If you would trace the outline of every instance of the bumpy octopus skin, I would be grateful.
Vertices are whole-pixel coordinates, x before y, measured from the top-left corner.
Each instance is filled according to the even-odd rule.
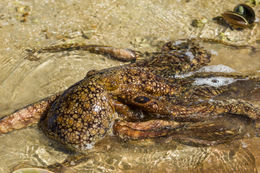
[[[5,133],[28,125],[39,121],[40,128],[50,137],[72,148],[79,150],[84,150],[92,146],[106,135],[112,133],[124,139],[139,139],[169,136],[188,144],[199,145],[213,145],[229,141],[234,139],[241,138],[246,134],[248,130],[247,126],[259,121],[259,110],[242,100],[214,100],[214,97],[226,91],[226,87],[196,86],[192,84],[194,81],[192,77],[184,78],[175,78],[175,75],[196,70],[205,65],[210,61],[210,54],[195,42],[191,40],[183,40],[175,42],[169,42],[165,44],[160,52],[142,54],[142,53],[128,49],[120,49],[109,47],[93,45],[71,45],[51,47],[40,49],[37,53],[71,50],[86,50],[94,53],[107,54],[121,60],[131,61],[135,60],[137,61],[126,65],[106,69],[98,71],[93,70],[88,72],[85,78],[61,93],[36,103],[3,118],[0,122],[0,132]],[[139,56],[146,56],[146,58],[139,60]]]

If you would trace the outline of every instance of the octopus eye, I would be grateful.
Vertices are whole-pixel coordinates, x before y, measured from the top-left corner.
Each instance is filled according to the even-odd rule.
[[[142,104],[146,103],[150,101],[150,98],[149,98],[145,96],[139,96],[135,98],[134,97],[134,101],[138,103],[142,103]]]

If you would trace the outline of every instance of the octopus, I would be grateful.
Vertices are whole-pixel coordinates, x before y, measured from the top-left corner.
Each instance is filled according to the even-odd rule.
[[[160,51],[143,53],[129,49],[123,49],[106,46],[78,44],[57,45],[29,51],[32,56],[36,53],[82,50],[109,56],[122,61],[130,61],[127,64],[101,70],[90,70],[83,79],[70,87],[66,90],[27,106],[0,119],[0,134],[6,133],[38,123],[40,128],[50,138],[72,149],[83,151],[92,147],[108,135],[114,135],[124,140],[157,139],[171,136],[175,140],[187,145],[200,146],[210,146],[225,143],[248,136],[248,131],[252,131],[253,136],[259,135],[260,112],[258,108],[242,99],[221,99],[217,97],[228,91],[230,85],[214,86],[204,84],[196,85],[196,78],[211,77],[215,74],[199,73],[194,73],[210,62],[211,54],[198,44],[196,40],[184,39],[186,40],[170,41],[164,44]],[[246,80],[238,75],[231,76],[239,80]],[[258,81],[260,79],[251,79]]]

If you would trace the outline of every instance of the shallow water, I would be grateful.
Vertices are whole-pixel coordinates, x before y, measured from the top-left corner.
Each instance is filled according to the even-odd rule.
[[[242,32],[236,31],[215,24],[211,19],[226,10],[230,10],[237,4],[244,1],[231,0],[227,1],[214,0],[204,1],[195,0],[189,1],[181,0],[177,1],[171,0],[158,1],[154,0],[132,1],[119,0],[115,1],[101,0],[62,0],[58,1],[44,0],[40,1],[26,0],[19,0],[15,1],[1,0],[0,5],[0,111],[0,116],[10,113],[21,107],[62,90],[84,77],[87,71],[94,69],[100,69],[117,65],[122,63],[101,56],[79,51],[38,55],[40,59],[36,61],[25,60],[26,55],[24,49],[63,43],[82,42],[93,44],[112,45],[116,47],[125,47],[143,51],[156,50],[158,45],[165,41],[175,39],[195,37],[214,38],[220,38],[224,34],[227,39],[238,44],[251,44],[259,48],[260,37],[258,24],[252,30],[248,29]],[[141,147],[136,144],[123,143],[111,136],[94,149],[88,153],[89,159],[82,165],[78,165],[77,170],[87,170],[109,172],[156,172],[160,171],[169,172],[201,172],[219,170],[226,172],[232,172],[231,168],[224,165],[239,165],[243,167],[244,159],[250,160],[251,166],[246,172],[252,172],[255,163],[251,160],[253,156],[256,160],[256,167],[260,168],[260,159],[259,138],[249,139],[231,145],[206,148],[199,148],[183,146],[177,143],[161,145],[160,143]],[[20,164],[39,166],[44,166],[63,161],[67,154],[54,147],[52,142],[47,139],[36,126],[0,136],[0,172],[6,172],[10,171]],[[248,49],[232,49],[223,45],[205,44],[205,46],[215,54],[210,65],[223,64],[243,74],[260,72],[260,51],[253,53]],[[208,21],[204,27],[196,28],[191,26],[192,19],[206,18]],[[259,96],[246,98],[256,105],[260,105]],[[254,8],[259,20],[260,7]],[[212,166],[212,162],[221,164]]]

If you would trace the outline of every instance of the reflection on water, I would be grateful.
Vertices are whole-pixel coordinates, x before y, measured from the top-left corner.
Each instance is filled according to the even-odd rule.
[[[25,1],[21,0],[12,2],[3,0],[0,3],[0,52],[0,116],[7,114],[21,107],[64,89],[84,77],[87,71],[94,69],[100,69],[121,64],[120,62],[83,52],[58,53],[40,55],[39,61],[29,61],[24,59],[24,49],[30,47],[41,47],[62,42],[81,42],[127,47],[143,51],[155,50],[161,41],[172,39],[194,37],[205,37],[216,38],[224,34],[230,41],[242,44],[253,44],[258,48],[260,44],[254,44],[260,37],[258,31],[260,26],[256,26],[253,30],[235,31],[217,25],[210,19],[244,1],[231,0],[227,1],[216,0],[202,1],[197,0],[189,1],[175,1],[171,0],[159,1],[148,0],[140,1],[128,1],[120,0],[116,1],[84,0],[50,1],[46,0],[38,1],[31,0]],[[247,139],[230,144],[207,148],[199,147],[190,147],[178,144],[169,139],[161,139],[155,143],[151,141],[137,142],[123,142],[114,137],[108,137],[92,150],[88,151],[86,160],[73,168],[83,172],[90,169],[96,172],[104,171],[111,172],[221,172],[256,172],[256,166],[260,170],[260,138]],[[18,165],[48,166],[57,162],[61,163],[69,154],[60,149],[43,135],[36,126],[0,136],[0,172],[9,172]],[[260,62],[260,51],[253,53],[247,49],[238,50],[229,48],[222,45],[204,45],[215,55],[212,60],[211,65],[223,64],[242,74],[255,73],[259,78]],[[255,105],[260,105],[260,93],[259,84],[240,82],[236,83],[241,89],[226,93],[225,97],[246,99]],[[193,19],[207,17],[208,22],[203,28],[195,28],[190,25]],[[22,15],[25,11],[30,11],[24,22]],[[259,19],[259,6],[254,8]]]
[[[220,145],[216,147],[192,147],[181,145],[170,140],[162,139],[154,143],[150,141],[126,142],[121,141],[114,137],[107,137],[98,144],[94,149],[87,152],[85,158],[79,162],[73,161],[71,162],[72,170],[76,170],[76,172],[84,172],[88,171],[101,172],[221,172],[256,172],[255,159],[253,155],[247,148],[246,144],[242,144],[239,142],[235,142],[231,144],[224,145]],[[7,139],[10,137],[1,137],[1,141],[6,139],[9,145],[4,149],[9,151],[8,153],[14,158],[10,158],[7,154],[1,156],[1,165],[1,173],[11,168],[17,168],[22,166],[27,167],[31,165],[36,166],[44,166],[58,162],[62,162],[67,155],[59,149],[53,149],[53,144],[46,142],[46,140],[38,139],[43,135],[31,129],[19,131],[20,132],[18,139],[24,138],[23,142],[16,144]],[[65,170],[71,171],[71,169],[62,168]],[[19,148],[13,149],[14,145]],[[78,166],[73,166],[76,162]],[[17,136],[16,132],[14,135]]]
[[[124,143],[113,138],[108,138],[102,141],[108,144],[105,146],[98,146],[96,151],[90,152],[89,151],[87,160],[83,163],[73,168],[79,171],[97,171],[106,172],[104,171],[113,172],[189,172],[220,172],[221,170],[227,172],[256,172],[254,156],[245,148],[237,143],[229,145],[221,145],[217,147],[191,147],[180,145],[171,141],[169,142],[160,139],[160,142],[147,145],[139,144],[145,141],[134,143]]]

